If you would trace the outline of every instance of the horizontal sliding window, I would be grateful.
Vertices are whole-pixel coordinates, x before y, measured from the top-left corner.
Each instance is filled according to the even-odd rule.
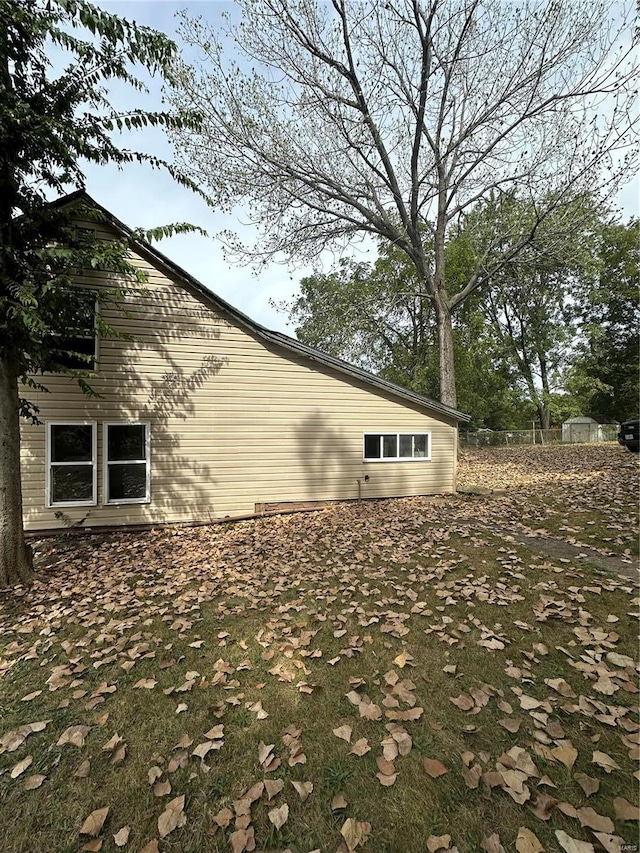
[[[105,503],[142,503],[150,501],[150,473],[149,428],[148,423],[109,423],[104,425],[104,445],[105,467],[104,481]]]
[[[383,461],[421,459],[426,461],[430,460],[430,433],[365,433],[363,439],[363,455],[365,460],[374,461]]]
[[[81,423],[47,423],[47,506],[73,506],[94,505],[96,501],[96,425],[93,421]]]

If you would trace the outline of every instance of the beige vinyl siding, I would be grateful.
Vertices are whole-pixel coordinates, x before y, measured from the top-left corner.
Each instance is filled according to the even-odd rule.
[[[45,506],[45,426],[23,426],[22,449],[25,522],[28,529],[61,527],[83,520],[83,526],[199,521],[252,513],[257,503],[342,499],[452,492],[455,486],[456,425],[359,381],[279,346],[267,344],[234,319],[214,310],[177,279],[173,280],[142,257],[134,256],[149,275],[145,293],[127,300],[128,317],[108,306],[103,312],[107,322],[136,340],[100,340],[98,350],[98,370],[92,383],[100,398],[84,397],[73,378],[57,375],[43,377],[50,393],[24,391],[40,408],[41,421],[97,420],[98,506],[51,509]],[[145,504],[105,505],[103,425],[106,421],[150,422],[151,474],[151,501]],[[432,461],[364,462],[362,441],[364,432],[430,432]],[[105,275],[95,274],[83,278],[85,286],[104,287]]]

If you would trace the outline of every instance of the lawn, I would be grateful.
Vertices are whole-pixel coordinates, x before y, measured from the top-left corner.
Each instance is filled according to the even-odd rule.
[[[615,571],[634,570],[637,550],[638,458],[613,445],[467,451],[459,461],[463,495],[339,504],[319,511],[206,527],[43,539],[35,543],[38,578],[33,587],[0,598],[0,819],[3,853],[78,851],[293,851],[521,853],[637,850],[640,729],[638,718],[638,586]],[[535,546],[553,543],[558,557]],[[595,558],[610,559],[611,572]]]

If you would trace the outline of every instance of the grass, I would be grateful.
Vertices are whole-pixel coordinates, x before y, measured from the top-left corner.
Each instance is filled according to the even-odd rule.
[[[218,829],[213,818],[258,780],[280,778],[286,784],[270,803],[264,794],[250,808],[257,850],[337,850],[346,817],[372,823],[364,850],[379,853],[424,853],[428,836],[450,834],[460,853],[477,853],[484,837],[498,831],[506,851],[513,851],[520,826],[530,828],[548,851],[559,850],[555,830],[594,843],[591,830],[555,807],[548,822],[538,819],[529,808],[541,791],[577,808],[590,807],[613,821],[616,835],[630,845],[637,842],[637,823],[616,818],[614,797],[637,803],[636,765],[619,720],[638,722],[637,671],[615,679],[615,694],[594,692],[595,672],[580,665],[605,663],[608,651],[637,658],[638,588],[583,561],[560,562],[502,539],[490,530],[518,523],[537,530],[568,507],[572,518],[544,529],[561,540],[589,541],[608,551],[611,527],[634,514],[637,462],[616,446],[512,451],[462,458],[461,478],[481,477],[501,491],[485,498],[413,499],[341,505],[314,513],[209,528],[41,541],[37,558],[48,567],[30,592],[5,599],[0,610],[0,736],[39,719],[51,721],[12,752],[0,750],[0,812],[12,819],[3,822],[3,853],[80,850],[91,839],[78,833],[90,811],[109,805],[102,850],[116,851],[113,834],[124,825],[132,827],[126,850],[137,851],[158,835],[157,820],[169,800],[184,794],[187,823],[158,842],[160,851],[228,851],[233,827]],[[423,708],[420,718],[400,723],[414,741],[410,753],[395,759],[396,784],[383,788],[376,775],[390,719],[365,720],[345,694],[355,689],[382,708],[389,671],[411,682],[399,709]],[[518,805],[502,788],[468,787],[463,775],[465,753],[486,773],[514,745],[524,748],[555,789],[529,781],[530,801]],[[542,749],[546,737],[541,721],[519,706],[518,691],[550,705],[548,720],[561,724],[564,733],[549,748],[569,742],[579,753],[571,771]],[[210,727],[224,723],[224,746],[201,759],[190,754]],[[581,712],[579,696],[625,711],[616,724]],[[488,702],[473,715],[456,707],[449,699],[487,689]],[[292,764],[283,736],[291,725],[299,730],[305,762]],[[360,758],[332,730],[345,724],[352,727],[351,743],[367,737],[372,749]],[[84,746],[56,745],[67,726],[90,725]],[[126,759],[113,765],[102,747],[117,732],[127,743]],[[281,765],[266,774],[258,762],[259,743],[273,744]],[[147,776],[155,765],[171,783],[171,794],[156,798]],[[600,780],[600,789],[588,799],[574,777],[579,771]],[[608,774],[591,761],[594,749],[607,753],[621,768]],[[289,804],[289,819],[278,831],[269,820],[270,808]],[[572,686],[576,698],[563,698],[544,682],[562,677]],[[440,760],[449,771],[434,780],[424,770],[424,757]],[[632,548],[633,530],[616,530],[618,554]],[[303,803],[290,782],[312,781],[312,794]],[[561,603],[560,614],[541,620],[546,599]],[[37,773],[47,776],[39,788],[25,791],[24,780]],[[14,780],[10,771],[29,754],[34,763]],[[583,483],[582,510],[573,503],[577,471]],[[497,722],[508,717],[521,720],[518,732],[510,733]],[[342,792],[347,808],[331,810],[332,798]],[[73,774],[87,758],[91,769],[84,779]],[[485,635],[500,641],[495,649],[477,645]],[[588,643],[581,627],[603,630]],[[185,734],[194,740],[186,751],[175,747]],[[152,689],[134,687],[142,678],[156,681]],[[259,701],[269,716],[259,720],[255,703]],[[616,504],[598,507],[608,492]],[[404,667],[395,661],[403,652],[410,657]]]

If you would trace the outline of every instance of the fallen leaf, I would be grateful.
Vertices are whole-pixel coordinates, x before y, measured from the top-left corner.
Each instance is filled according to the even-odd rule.
[[[525,827],[519,827],[518,834],[515,845],[517,853],[544,853],[544,848],[535,834]]]
[[[13,766],[9,776],[13,779],[18,778],[33,762],[33,757],[29,755]]]
[[[23,790],[33,790],[39,788],[47,777],[43,774],[34,774],[25,778],[23,786]]]
[[[593,834],[607,853],[624,853],[624,839],[620,837],[597,832]]]
[[[270,821],[278,830],[287,822],[289,814],[289,807],[287,803],[283,803],[280,807],[269,810],[268,815]]]
[[[128,843],[130,831],[130,826],[123,826],[118,832],[113,835],[114,843],[119,847],[123,847]]]
[[[584,773],[580,772],[573,775],[575,780],[583,790],[586,796],[588,797],[592,794],[597,792],[600,786],[599,780]]]
[[[86,736],[91,727],[86,725],[74,725],[66,729],[59,738],[56,744],[58,746],[62,746],[68,744],[80,747],[84,746]]]
[[[481,846],[485,853],[506,853],[505,849],[501,843],[500,838],[498,833],[493,833],[492,835],[484,838],[481,843]]]
[[[430,853],[436,853],[436,851],[447,850],[450,848],[451,840],[451,836],[447,834],[447,835],[438,836],[430,835],[427,839],[427,848]]]
[[[343,837],[349,853],[352,853],[357,847],[366,843],[369,834],[371,830],[371,824],[367,822],[357,820],[353,818],[348,818],[343,825],[340,831]]]
[[[340,792],[333,797],[331,805],[331,810],[334,811],[345,809],[348,806],[349,802],[344,793]]]
[[[185,795],[182,795],[175,798],[168,803],[164,811],[158,819],[158,831],[161,838],[165,837],[171,832],[177,828],[185,825],[187,819],[184,813]]]
[[[555,834],[562,849],[568,853],[595,853],[593,845],[591,843],[582,841],[571,837],[565,832],[561,830],[556,830]]]
[[[423,758],[423,763],[425,770],[430,777],[436,778],[448,772],[448,769],[439,761],[435,759]]]
[[[613,821],[609,818],[599,814],[589,807],[584,807],[577,810],[577,816],[582,826],[586,826],[596,831],[607,833],[613,832],[614,828]]]
[[[571,769],[576,760],[579,752],[573,747],[560,746],[550,750],[551,754],[568,768]]]
[[[292,780],[291,784],[296,790],[299,795],[302,802],[305,802],[313,790],[313,783],[309,781],[301,782],[296,781]]]
[[[606,753],[599,751],[594,751],[593,753],[592,762],[603,768],[605,772],[610,773],[614,770],[619,770],[620,768],[618,764]]]
[[[347,725],[343,725],[333,730],[333,734],[337,737],[344,740],[348,743],[350,743],[352,732],[352,728]]]
[[[640,820],[640,808],[636,805],[630,803],[625,799],[621,797],[615,797],[613,802],[616,818],[623,821],[636,821]],[[602,831],[606,832],[609,830],[604,830]]]
[[[371,747],[367,739],[365,738],[361,738],[354,743],[349,753],[360,757],[370,751]]]
[[[109,807],[104,807],[93,811],[93,812],[88,815],[79,831],[79,834],[84,835],[97,836],[101,831],[109,811]]]

